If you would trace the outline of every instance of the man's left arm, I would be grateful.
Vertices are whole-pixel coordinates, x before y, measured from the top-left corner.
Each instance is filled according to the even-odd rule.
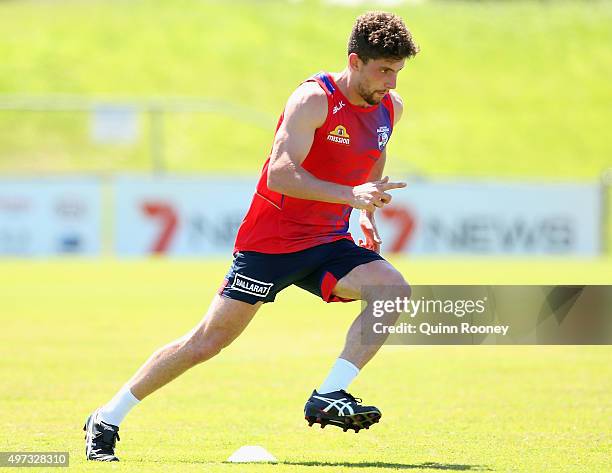
[[[374,215],[375,211],[361,210],[359,220],[362,231],[365,237],[365,241],[359,239],[359,245],[380,253],[381,239],[377,229]],[[367,181],[381,180],[386,162],[386,148],[382,153],[372,169]],[[403,111],[403,103],[400,96],[395,91],[390,92],[394,110],[394,128],[400,119]]]

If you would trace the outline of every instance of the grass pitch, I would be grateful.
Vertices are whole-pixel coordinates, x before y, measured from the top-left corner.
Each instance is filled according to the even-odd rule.
[[[188,331],[199,320],[230,262],[159,261],[129,262],[54,261],[48,262],[0,262],[0,416],[3,420],[0,450],[70,451],[72,471],[179,472],[289,472],[388,471],[609,472],[612,452],[611,347],[385,347],[351,386],[351,391],[382,408],[382,423],[357,435],[331,428],[308,428],[302,416],[302,407],[311,390],[321,381],[340,348],[347,328],[358,309],[358,304],[324,304],[306,292],[293,288],[280,294],[276,303],[264,307],[244,334],[217,358],[192,370],[146,400],[130,414],[122,426],[118,448],[121,464],[93,464],[84,462],[82,425],[89,411],[108,400],[154,349]],[[611,283],[611,262],[518,262],[395,260],[398,266],[412,283]],[[230,465],[223,461],[241,445],[263,445],[279,459],[279,465]]]
[[[220,356],[191,371],[146,400],[125,419],[118,448],[122,464],[92,464],[84,462],[82,425],[89,411],[107,401],[154,349],[188,331],[203,313],[230,262],[92,262],[59,260],[48,262],[0,262],[0,450],[70,451],[72,471],[179,472],[287,472],[390,471],[608,472],[612,469],[611,347],[385,347],[356,380],[350,391],[383,409],[383,422],[360,434],[308,428],[302,416],[303,402],[324,376],[343,343],[344,334],[359,307],[355,304],[325,304],[298,289],[286,291],[260,312],[245,333]],[[345,40],[353,20],[364,8],[331,7],[320,2],[234,2],[229,15],[227,3],[195,0],[130,2],[92,0],[87,2],[0,2],[0,94],[79,94],[98,97],[197,96],[247,106],[271,117],[259,127],[227,117],[172,115],[167,122],[167,167],[172,171],[255,173],[269,150],[275,118],[295,84],[318,69],[339,70],[344,66]],[[612,12],[611,2],[433,2],[397,7],[423,49],[402,75],[398,87],[406,102],[406,114],[390,145],[390,174],[451,175],[595,179],[609,163],[612,147],[609,139]],[[143,120],[138,144],[125,146],[93,146],[88,137],[88,116],[59,113],[0,113],[0,172],[63,172],[149,170],[148,127]],[[612,283],[612,262],[397,260],[398,265],[411,283],[446,283]],[[232,465],[223,462],[238,446],[262,444],[279,459],[280,465]]]
[[[166,124],[166,168],[172,171],[194,172],[256,173],[270,148],[274,125],[289,95],[302,80],[321,69],[337,71],[346,67],[346,42],[355,17],[373,5],[347,7],[314,0],[296,2],[237,0],[230,3],[210,0],[143,1],[89,0],[0,2],[0,95],[76,94],[91,97],[193,97],[246,106],[270,118],[210,114],[168,114]],[[608,130],[612,119],[610,78],[612,74],[612,1],[520,1],[504,2],[443,1],[411,2],[389,8],[403,17],[423,50],[399,76],[398,89],[405,101],[405,113],[390,142],[388,166],[393,174],[416,172],[426,176],[496,176],[520,178],[526,176],[594,180],[610,162],[612,146]],[[142,116],[139,141],[132,145],[93,145],[89,138],[89,116],[84,113],[1,112],[0,117],[0,172],[52,172],[150,170],[148,117]]]

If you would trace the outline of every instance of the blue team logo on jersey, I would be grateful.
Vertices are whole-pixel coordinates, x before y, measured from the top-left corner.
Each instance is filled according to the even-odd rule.
[[[378,140],[378,147],[381,152],[386,145],[389,139],[389,127],[385,126],[381,126],[377,128]]]

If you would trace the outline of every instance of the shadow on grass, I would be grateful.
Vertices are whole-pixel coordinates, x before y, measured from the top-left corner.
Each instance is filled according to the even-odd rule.
[[[385,468],[396,469],[419,470],[423,469],[449,471],[492,471],[491,469],[483,465],[447,464],[448,463],[427,462],[416,464],[390,463],[384,462],[329,462],[307,461],[301,462],[283,461],[278,464],[303,466],[324,467],[330,466],[335,467],[364,468]]]

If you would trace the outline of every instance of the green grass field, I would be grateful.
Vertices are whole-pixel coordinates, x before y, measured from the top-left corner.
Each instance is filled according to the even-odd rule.
[[[120,464],[86,464],[81,426],[92,409],[107,401],[155,349],[188,331],[200,319],[227,269],[228,261],[92,261],[56,259],[48,262],[0,260],[0,451],[70,451],[72,471],[179,472],[261,472],[418,471],[571,472],[606,473],[612,470],[612,349],[608,347],[424,347],[385,347],[363,372],[350,390],[383,410],[383,422],[358,435],[331,429],[308,429],[301,413],[305,399],[325,376],[359,307],[355,304],[325,304],[295,288],[282,293],[275,304],[264,307],[242,337],[218,357],[192,371],[143,402],[121,426]],[[0,2],[0,97],[76,94],[92,98],[133,99],[175,97],[208,99],[251,110],[243,114],[170,114],[166,116],[166,164],[169,171],[195,173],[256,174],[269,150],[275,120],[291,90],[307,76],[322,69],[334,71],[344,68],[346,38],[355,17],[367,8],[331,6],[312,0],[297,2],[240,0],[231,3],[216,1],[27,1]],[[389,149],[388,172],[397,178],[408,175],[595,180],[611,164],[612,64],[612,1],[412,2],[393,9],[405,19],[423,51],[400,75],[398,89],[406,103],[405,118],[395,130]],[[89,117],[84,113],[0,111],[0,174],[148,171],[150,127],[144,116],[136,145],[95,146],[89,139]],[[597,260],[394,259],[408,281],[418,284],[612,284],[612,258]],[[240,446],[262,444],[280,460],[278,465],[232,465],[223,461]]]
[[[350,390],[382,408],[384,420],[367,432],[343,434],[339,429],[309,429],[302,417],[304,399],[321,380],[342,345],[344,333],[359,307],[355,304],[325,304],[303,291],[290,289],[261,310],[247,332],[217,358],[192,370],[142,403],[122,424],[119,465],[85,464],[81,428],[87,413],[109,398],[154,349],[189,330],[199,320],[229,263],[192,261],[96,262],[58,260],[45,262],[4,261],[0,267],[0,416],[3,420],[0,450],[70,451],[70,471],[181,472],[291,472],[386,471],[609,472],[612,449],[612,372],[610,347],[533,346],[527,347],[385,347],[357,379]],[[394,260],[412,283],[612,283],[609,262],[548,262]],[[223,462],[239,446],[262,444],[280,460],[278,465],[238,465]]]
[[[208,114],[169,114],[166,125],[166,166],[173,171],[252,173],[258,171],[271,143],[273,127],[288,95],[304,78],[322,69],[337,71],[345,66],[347,36],[355,17],[368,7],[331,6],[319,1],[235,1],[229,11],[226,2],[192,0],[164,1],[25,1],[0,3],[0,94],[77,94],[97,98],[195,97],[241,105],[269,116],[256,126],[240,119]],[[429,2],[402,5],[392,9],[403,17],[423,50],[401,73],[398,88],[406,103],[405,119],[395,131],[389,147],[389,168],[394,174],[418,173],[427,176],[536,176],[563,179],[596,179],[604,168],[611,165],[612,145],[607,132],[612,117],[610,79],[612,75],[612,1],[593,1]],[[0,172],[50,172],[149,170],[148,121],[143,117],[141,139],[133,146],[98,146],[90,144],[88,115],[64,113],[0,113]]]
[[[228,115],[216,113],[169,113],[165,115],[164,152],[165,169],[171,172],[237,174],[253,175],[259,171],[271,145],[273,127],[288,95],[304,78],[322,69],[337,71],[344,67],[347,36],[355,17],[369,7],[331,6],[322,1],[234,0],[229,14],[226,2],[208,0],[150,1],[62,0],[51,2],[27,1],[0,2],[0,175],[60,173],[150,171],[153,166],[149,149],[151,127],[147,116],[141,116],[139,140],[133,145],[99,145],[90,141],[90,115],[79,112],[16,112],[1,109],[6,97],[79,95],[92,100],[166,98],[202,99],[229,106]],[[394,131],[386,171],[394,178],[482,177],[521,180],[529,179],[597,181],[603,170],[612,166],[612,142],[607,131],[612,120],[612,88],[608,87],[612,71],[612,2],[572,0],[549,2],[523,0],[508,2],[440,1],[410,2],[393,8],[407,23],[421,47],[421,52],[402,72],[397,86],[406,103],[405,117]]]

